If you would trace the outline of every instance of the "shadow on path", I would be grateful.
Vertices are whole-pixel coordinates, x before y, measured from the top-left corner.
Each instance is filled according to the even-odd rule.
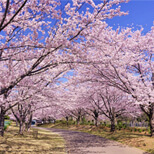
[[[50,128],[41,128],[43,129],[50,130],[59,134],[65,139],[66,143],[66,148],[68,154],[149,154],[145,152],[136,148],[135,148],[120,144],[120,143],[106,139],[105,138],[94,135],[88,134],[89,133],[79,132],[73,131],[60,129]]]

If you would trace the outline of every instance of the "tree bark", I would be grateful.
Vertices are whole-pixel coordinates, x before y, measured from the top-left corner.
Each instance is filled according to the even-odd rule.
[[[67,127],[69,125],[68,122],[69,119],[67,115],[65,118],[66,118]]]
[[[78,126],[80,121],[80,116],[78,116],[76,121],[77,123]]]
[[[95,117],[95,125],[97,128],[98,124],[98,117]]]
[[[18,128],[18,121],[16,119],[16,125]]]
[[[98,111],[94,110],[93,115],[94,113],[95,124],[96,128],[98,124],[98,118],[99,114]]]
[[[0,136],[4,137],[2,136],[4,136],[4,121],[5,113],[5,109],[2,105],[1,109],[0,118]]]
[[[154,114],[153,112],[151,123],[151,127],[152,125],[151,130],[151,136],[154,137]]]
[[[30,116],[29,120],[27,124],[27,131],[29,131],[31,127],[32,121],[32,114],[30,114]]]
[[[19,124],[19,134],[22,135],[23,135],[24,128],[24,124],[25,123],[21,122]]]
[[[150,136],[153,137],[154,137],[154,105],[151,103],[149,106],[148,111],[145,110],[144,106],[140,105],[142,106],[140,106],[142,111],[147,115],[148,119],[148,121],[150,129]]]
[[[111,127],[110,132],[114,132],[115,130],[115,118],[112,118],[110,119],[111,123]]]
[[[112,110],[112,114],[110,119],[111,123],[111,127],[110,132],[114,132],[115,130],[115,108],[113,106]]]
[[[154,114],[150,114],[149,117],[149,122],[150,132],[150,136],[153,137],[154,137]]]

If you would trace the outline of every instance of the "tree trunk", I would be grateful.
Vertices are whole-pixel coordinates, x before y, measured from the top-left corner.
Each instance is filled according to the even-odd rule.
[[[149,116],[149,122],[150,132],[150,136],[153,137],[154,137],[154,114],[150,115]]]
[[[95,125],[97,128],[98,124],[98,117],[95,117]]]
[[[67,115],[65,118],[66,118],[67,127],[69,125],[68,122],[69,119]]]
[[[32,121],[32,115],[31,113],[29,120],[27,124],[27,131],[29,131],[31,127]]]
[[[1,107],[0,120],[0,136],[2,136],[3,138],[4,134],[4,124],[5,110],[3,106]]]
[[[98,123],[98,118],[99,114],[97,110],[93,110],[95,111],[93,112],[94,114],[95,124],[96,128]]]
[[[144,107],[145,106],[140,105],[142,106],[140,106],[142,111],[147,115],[148,119],[148,121],[150,129],[150,136],[153,137],[154,137],[154,108],[153,104],[150,104],[147,112]]]
[[[151,129],[151,136],[154,137],[154,114],[153,112],[151,123],[152,123],[151,126],[152,126]]]
[[[112,108],[112,115],[110,120],[111,122],[111,127],[110,132],[114,132],[115,130],[115,110],[116,109]]]
[[[19,134],[22,134],[22,123],[20,121],[19,126]]]
[[[23,135],[24,128],[24,124],[25,123],[21,122],[19,124],[19,134],[22,135]]]
[[[18,121],[16,119],[16,125],[18,128]]]
[[[115,119],[113,118],[111,118],[111,127],[110,132],[114,132],[115,130]]]
[[[78,116],[76,121],[77,123],[78,126],[80,121],[80,116]]]

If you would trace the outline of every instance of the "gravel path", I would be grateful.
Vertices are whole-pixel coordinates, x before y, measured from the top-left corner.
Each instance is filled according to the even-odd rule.
[[[59,134],[65,139],[66,143],[66,149],[68,154],[147,154],[147,153],[143,151],[136,148],[128,147],[130,146],[123,145],[117,142],[106,139],[105,138],[94,135],[93,135],[86,133],[73,131],[60,129],[48,128],[41,128],[43,129],[50,130]]]

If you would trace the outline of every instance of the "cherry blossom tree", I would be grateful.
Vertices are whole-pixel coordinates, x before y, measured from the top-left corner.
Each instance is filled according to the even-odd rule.
[[[114,4],[118,4],[124,0],[116,0],[110,1],[106,0],[102,3],[96,4],[91,0],[84,0],[80,1],[74,0],[70,3],[64,4],[59,1],[36,0],[32,1],[28,0],[22,1],[18,0],[14,1],[7,0],[0,3],[1,11],[1,22],[0,26],[1,38],[1,68],[3,68],[2,75],[1,87],[0,94],[6,96],[9,90],[13,88],[18,83],[23,79],[28,76],[40,73],[49,69],[56,67],[60,64],[66,63],[74,61],[74,55],[78,56],[82,53],[78,50],[82,48],[83,37],[86,39],[86,35],[91,27],[95,26],[98,22],[107,18],[111,18],[118,15],[125,15],[126,13],[120,11],[120,8],[111,9]],[[79,9],[80,10],[84,4],[87,4],[88,6],[86,11],[80,13]],[[4,77],[9,75],[9,81]],[[92,11],[89,11],[90,7],[93,7]],[[86,34],[83,32],[86,31]]]
[[[91,32],[91,28],[101,23],[101,21],[115,16],[128,14],[127,13],[121,12],[118,6],[113,9],[112,6],[126,1],[124,0],[111,0],[113,1],[105,0],[97,4],[95,4],[93,0],[81,0],[83,1],[73,0],[66,4],[56,0],[49,1],[47,0],[5,0],[0,3],[0,39],[0,66],[1,70],[0,75],[0,93],[1,97],[0,116],[0,132],[3,132],[3,127],[4,115],[6,111],[5,106],[7,99],[14,88],[22,81],[28,78],[33,75],[38,75],[43,72],[47,72],[53,69],[59,69],[60,65],[69,65],[73,63],[86,63],[81,59],[86,56],[86,52],[82,52],[85,42],[88,38],[88,36]],[[82,9],[86,5],[88,9]]]
[[[100,111],[99,107],[95,105],[94,106],[91,102],[92,105],[88,105],[91,106],[85,110],[88,111],[86,113],[94,118],[95,121],[95,125],[97,128],[98,124],[98,119],[100,115],[102,115],[102,113]],[[89,99],[90,99],[90,98],[89,97]],[[96,100],[95,99],[95,101],[96,101]]]
[[[95,106],[99,109],[102,115],[103,115],[110,120],[111,124],[111,128],[110,131],[113,132],[115,131],[115,126],[116,118],[122,115],[127,115],[136,116],[139,111],[137,107],[131,102],[130,101],[126,95],[120,91],[112,87],[104,87],[97,93],[98,97],[96,100],[96,98],[92,98],[92,102],[93,101]]]
[[[51,115],[51,111],[53,114],[53,110],[57,112],[56,108],[55,110],[56,102],[55,104],[56,99],[54,95],[54,92],[56,88],[47,87],[43,87],[42,82],[38,84],[38,81],[37,84],[38,87],[33,83],[31,87],[28,87],[28,85],[22,85],[22,87],[19,88],[18,93],[16,91],[17,98],[23,98],[17,104],[16,106],[10,108],[14,116],[19,124],[19,134],[21,134],[22,135],[25,130],[25,127],[28,131],[30,129],[31,125],[32,119],[36,112],[39,110],[43,111],[41,115],[40,113],[39,113],[42,118],[46,118],[47,116],[46,117],[43,113],[46,113],[46,115]],[[30,92],[30,97],[29,95]],[[21,86],[21,84],[19,85]],[[50,92],[50,96],[49,94]],[[26,98],[28,99],[25,99]]]
[[[112,54],[113,56],[107,58],[108,62],[103,68],[98,67],[96,68],[103,80],[109,85],[116,87],[121,90],[129,94],[135,99],[137,104],[139,104],[140,107],[143,112],[148,116],[149,120],[149,124],[151,132],[151,136],[153,136],[154,132],[154,93],[153,80],[154,72],[153,74],[154,64],[154,54],[154,50],[153,46],[154,42],[153,35],[154,37],[154,28],[152,27],[151,31],[145,35],[143,36],[141,32],[141,31],[132,32],[128,29],[121,34],[117,35],[118,39],[122,34],[123,36],[120,40],[117,41],[114,39],[111,40],[116,41],[117,45],[118,46],[114,46],[115,52],[114,54],[112,49]],[[124,38],[124,34],[126,35],[127,32],[129,36],[130,37]]]
[[[87,113],[93,117],[95,121],[95,125],[97,126],[99,116],[105,116],[111,123],[111,132],[115,132],[115,127],[116,117],[123,115],[132,116],[136,117],[137,113],[140,114],[140,110],[138,109],[137,105],[134,104],[132,98],[127,94],[114,87],[108,86],[108,85],[97,82],[93,82],[93,80],[84,81],[86,77],[82,74],[83,79],[82,80],[78,81],[78,76],[73,76],[73,81],[69,81],[71,82],[71,86],[72,88],[74,84],[74,88],[71,89],[71,92],[75,94],[74,98],[77,97],[76,102],[76,107],[79,106],[83,108],[86,112]],[[88,77],[91,77],[90,74],[88,74]],[[81,75],[80,78],[81,79]]]
[[[17,103],[17,109],[15,112],[13,108],[11,108],[12,112],[16,119],[19,124],[19,134],[22,135],[25,129],[25,123],[28,118],[28,122],[31,121],[32,121],[31,105],[32,104],[24,104],[24,105],[19,103],[18,105]],[[18,110],[18,114],[17,112]]]
[[[14,88],[13,89],[10,94],[5,100],[5,102],[3,102],[3,107],[4,105],[3,111],[5,111],[3,115],[4,116],[7,111],[11,109],[18,122],[20,127],[19,132],[19,134],[22,134],[26,123],[29,129],[31,123],[30,120],[32,120],[32,113],[36,110],[47,107],[52,106],[52,102],[54,97],[54,92],[56,88],[54,85],[57,81],[59,77],[63,76],[63,75],[68,68],[64,65],[58,70],[52,70],[53,72],[50,71],[42,73],[42,75],[37,77],[38,76],[33,76],[23,80]],[[4,118],[3,121],[1,124],[4,125]],[[3,133],[4,129],[2,132]],[[14,109],[15,107],[15,111]]]
[[[70,116],[75,118],[76,120],[77,125],[79,125],[79,123],[86,114],[85,110],[82,108],[77,108],[73,110],[69,110],[69,114]]]
[[[92,30],[96,33],[91,33],[91,37],[95,40],[86,48],[89,52],[89,58],[95,62],[91,65],[77,67],[75,68],[77,79],[76,77],[77,82],[81,82],[90,81],[95,83],[99,83],[114,87],[130,95],[134,100],[135,104],[138,104],[142,110],[147,116],[149,119],[149,124],[151,132],[151,136],[153,136],[154,130],[154,103],[153,105],[154,99],[154,86],[153,82],[154,78],[154,50],[153,46],[154,42],[154,27],[151,28],[151,31],[146,34],[142,35],[142,29],[140,30],[134,31],[130,28],[113,30],[105,24],[106,28],[100,26]]]

